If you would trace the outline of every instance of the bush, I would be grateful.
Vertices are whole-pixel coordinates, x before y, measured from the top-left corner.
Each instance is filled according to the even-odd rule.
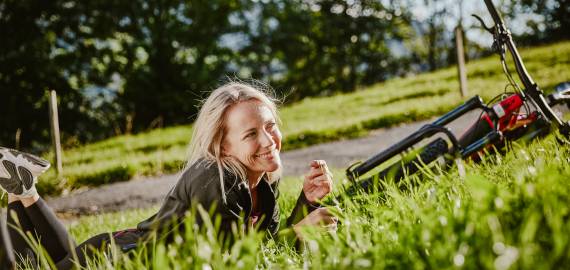
[[[137,172],[136,168],[133,165],[126,163],[123,164],[92,173],[87,172],[87,173],[80,175],[73,179],[71,179],[73,185],[80,186],[96,186],[110,183],[130,180]]]

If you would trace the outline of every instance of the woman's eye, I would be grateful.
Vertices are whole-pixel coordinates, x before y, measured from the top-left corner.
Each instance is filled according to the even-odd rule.
[[[255,136],[255,132],[253,132],[246,134],[246,136],[244,138],[244,139],[251,138]]]

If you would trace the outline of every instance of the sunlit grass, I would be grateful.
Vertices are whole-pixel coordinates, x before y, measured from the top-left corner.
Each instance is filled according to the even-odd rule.
[[[553,269],[570,263],[570,165],[570,150],[567,144],[561,145],[552,137],[526,145],[515,144],[513,150],[503,156],[488,156],[479,164],[466,163],[466,177],[460,177],[455,168],[445,172],[434,167],[423,175],[410,177],[403,181],[404,189],[389,181],[383,182],[384,192],[358,195],[341,201],[340,224],[336,234],[312,231],[307,234],[304,251],[295,252],[285,242],[261,241],[258,236],[248,235],[240,238],[233,249],[225,253],[205,232],[183,236],[184,242],[167,246],[158,245],[156,254],[148,262],[141,257],[123,257],[112,266],[121,269],[133,269],[132,265],[147,268],[158,263],[164,267],[181,269],[210,267],[219,268],[318,269],[380,269],[387,268],[410,269],[436,268]],[[73,235],[82,240],[97,233],[130,227],[151,214],[156,209],[128,211],[83,218],[70,227]],[[300,178],[284,179],[279,202],[284,219],[289,212],[300,190]],[[342,173],[335,170],[336,181],[341,181]]]

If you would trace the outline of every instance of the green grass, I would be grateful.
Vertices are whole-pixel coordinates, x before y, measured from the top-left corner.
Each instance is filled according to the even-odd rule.
[[[359,90],[353,93],[320,98],[308,98],[298,103],[280,109],[283,124],[284,148],[288,150],[323,142],[365,135],[368,130],[389,126],[400,123],[420,120],[443,114],[463,102],[459,95],[456,68],[452,67],[434,72],[392,80]],[[137,135],[120,136],[103,141],[64,151],[64,177],[57,178],[52,170],[40,181],[39,188],[43,194],[56,194],[83,186],[93,186],[118,181],[126,181],[136,176],[151,175],[174,172],[180,169],[186,157],[186,145],[190,139],[192,127],[188,125],[155,130]],[[551,89],[558,82],[570,80],[570,41],[542,47],[520,51],[529,71],[542,88]],[[506,83],[497,55],[468,63],[469,96],[477,94],[488,100],[504,90]]]
[[[345,201],[339,214],[340,225],[336,234],[308,230],[304,252],[295,252],[286,243],[270,241],[262,242],[259,235],[252,234],[241,237],[230,251],[223,252],[209,232],[193,231],[180,237],[185,240],[184,244],[157,245],[151,259],[144,254],[137,256],[118,256],[114,263],[104,260],[106,268],[129,269],[143,269],[151,267],[163,269],[232,269],[236,268],[247,269],[257,268],[278,269],[372,269],[394,268],[403,269],[445,268],[548,269],[557,268],[570,263],[570,165],[570,148],[568,144],[561,146],[552,137],[526,145],[515,144],[514,150],[503,156],[488,156],[481,164],[465,164],[467,175],[461,178],[454,167],[447,173],[434,168],[425,172],[421,177],[415,176],[406,179],[400,187],[389,181],[382,182],[386,192],[357,196]],[[73,235],[80,240],[99,233],[128,227],[149,216],[156,209],[147,209],[82,218],[70,228]],[[282,196],[279,201],[283,219],[288,214],[300,189],[300,180],[285,179],[281,188]],[[337,174],[336,181],[340,181],[341,174]]]

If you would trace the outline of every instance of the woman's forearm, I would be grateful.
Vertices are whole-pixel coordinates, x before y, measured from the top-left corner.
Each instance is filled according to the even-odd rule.
[[[310,213],[320,207],[320,205],[312,203],[309,202],[306,197],[303,191],[301,191],[301,193],[288,219],[287,220],[287,227],[289,227],[297,223]]]

